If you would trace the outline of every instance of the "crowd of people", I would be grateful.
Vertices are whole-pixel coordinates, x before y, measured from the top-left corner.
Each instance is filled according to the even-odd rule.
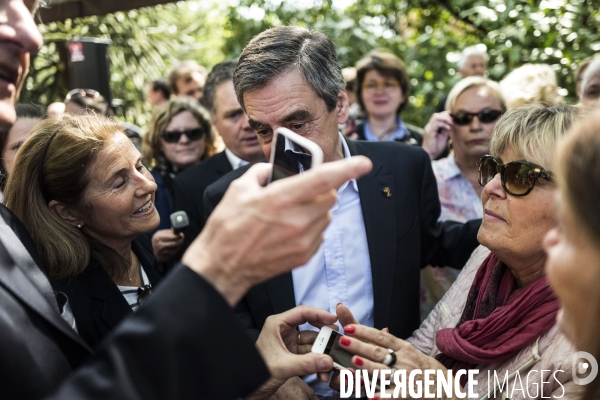
[[[465,48],[457,68],[461,77],[423,129],[404,122],[401,115],[410,96],[410,79],[403,60],[381,49],[368,54],[354,66],[341,70],[332,40],[326,34],[293,25],[263,31],[246,45],[238,59],[218,63],[210,72],[193,61],[184,61],[147,86],[147,100],[156,108],[147,129],[119,122],[102,94],[88,88],[72,89],[61,102],[47,106],[16,104],[31,58],[43,43],[33,18],[39,3],[19,0],[1,3],[0,55],[0,131],[2,204],[0,208],[0,364],[5,398],[316,399],[339,399],[340,377],[328,355],[310,352],[318,330],[326,325],[346,334],[339,343],[350,354],[353,369],[454,372],[454,387],[466,388],[474,378],[477,398],[536,398],[597,399],[600,395],[600,379],[581,386],[577,377],[598,373],[580,368],[578,350],[600,358],[600,292],[594,287],[600,278],[600,219],[595,192],[600,182],[600,60],[593,56],[583,61],[576,74],[579,105],[563,104],[552,68],[538,64],[523,64],[497,83],[486,77],[488,57],[478,46]],[[325,163],[297,175],[267,185],[273,133],[283,126],[320,145]],[[185,210],[190,224],[182,233],[171,228],[170,214]],[[528,376],[517,390],[496,377]],[[435,384],[420,375],[419,386]],[[477,369],[476,376],[456,372]]]

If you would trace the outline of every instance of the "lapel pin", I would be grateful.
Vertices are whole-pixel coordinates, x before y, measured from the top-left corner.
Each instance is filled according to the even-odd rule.
[[[389,187],[384,187],[383,192],[384,194],[385,192],[386,197],[390,198],[391,197],[392,197],[391,191]]]

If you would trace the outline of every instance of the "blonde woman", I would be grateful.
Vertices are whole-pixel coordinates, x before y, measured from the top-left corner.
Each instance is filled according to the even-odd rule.
[[[154,113],[150,127],[142,142],[142,151],[145,165],[151,168],[151,173],[158,186],[156,197],[156,207],[160,216],[160,224],[152,234],[152,243],[156,257],[159,263],[167,263],[177,252],[183,243],[183,234],[175,235],[171,229],[169,216],[173,211],[174,180],[177,173],[209,157],[215,153],[215,135],[212,128],[209,113],[194,100],[190,98],[178,97],[168,102]]]

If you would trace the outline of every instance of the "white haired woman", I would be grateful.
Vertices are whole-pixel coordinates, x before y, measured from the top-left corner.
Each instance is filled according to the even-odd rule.
[[[453,151],[446,157],[432,161],[433,170],[436,178],[441,207],[440,221],[453,220],[462,222],[483,217],[481,202],[481,187],[478,182],[478,174],[477,163],[482,156],[488,153],[491,136],[498,120],[506,108],[498,83],[479,76],[473,76],[461,80],[450,91],[446,104],[446,111],[433,114],[425,129],[423,147],[434,160],[445,148],[449,137],[452,142]],[[423,320],[456,279],[459,271],[448,268],[428,268],[421,272],[422,290],[421,313]]]

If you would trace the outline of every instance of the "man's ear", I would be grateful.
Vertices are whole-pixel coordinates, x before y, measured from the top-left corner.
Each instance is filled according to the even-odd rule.
[[[70,208],[63,204],[55,200],[51,200],[48,205],[52,212],[60,218],[69,224],[76,227],[78,226],[82,226],[84,223],[82,219],[78,217],[77,213]]]
[[[336,111],[338,124],[344,124],[347,122],[349,114],[349,110],[348,97],[345,89],[342,89],[338,95],[336,107]]]

